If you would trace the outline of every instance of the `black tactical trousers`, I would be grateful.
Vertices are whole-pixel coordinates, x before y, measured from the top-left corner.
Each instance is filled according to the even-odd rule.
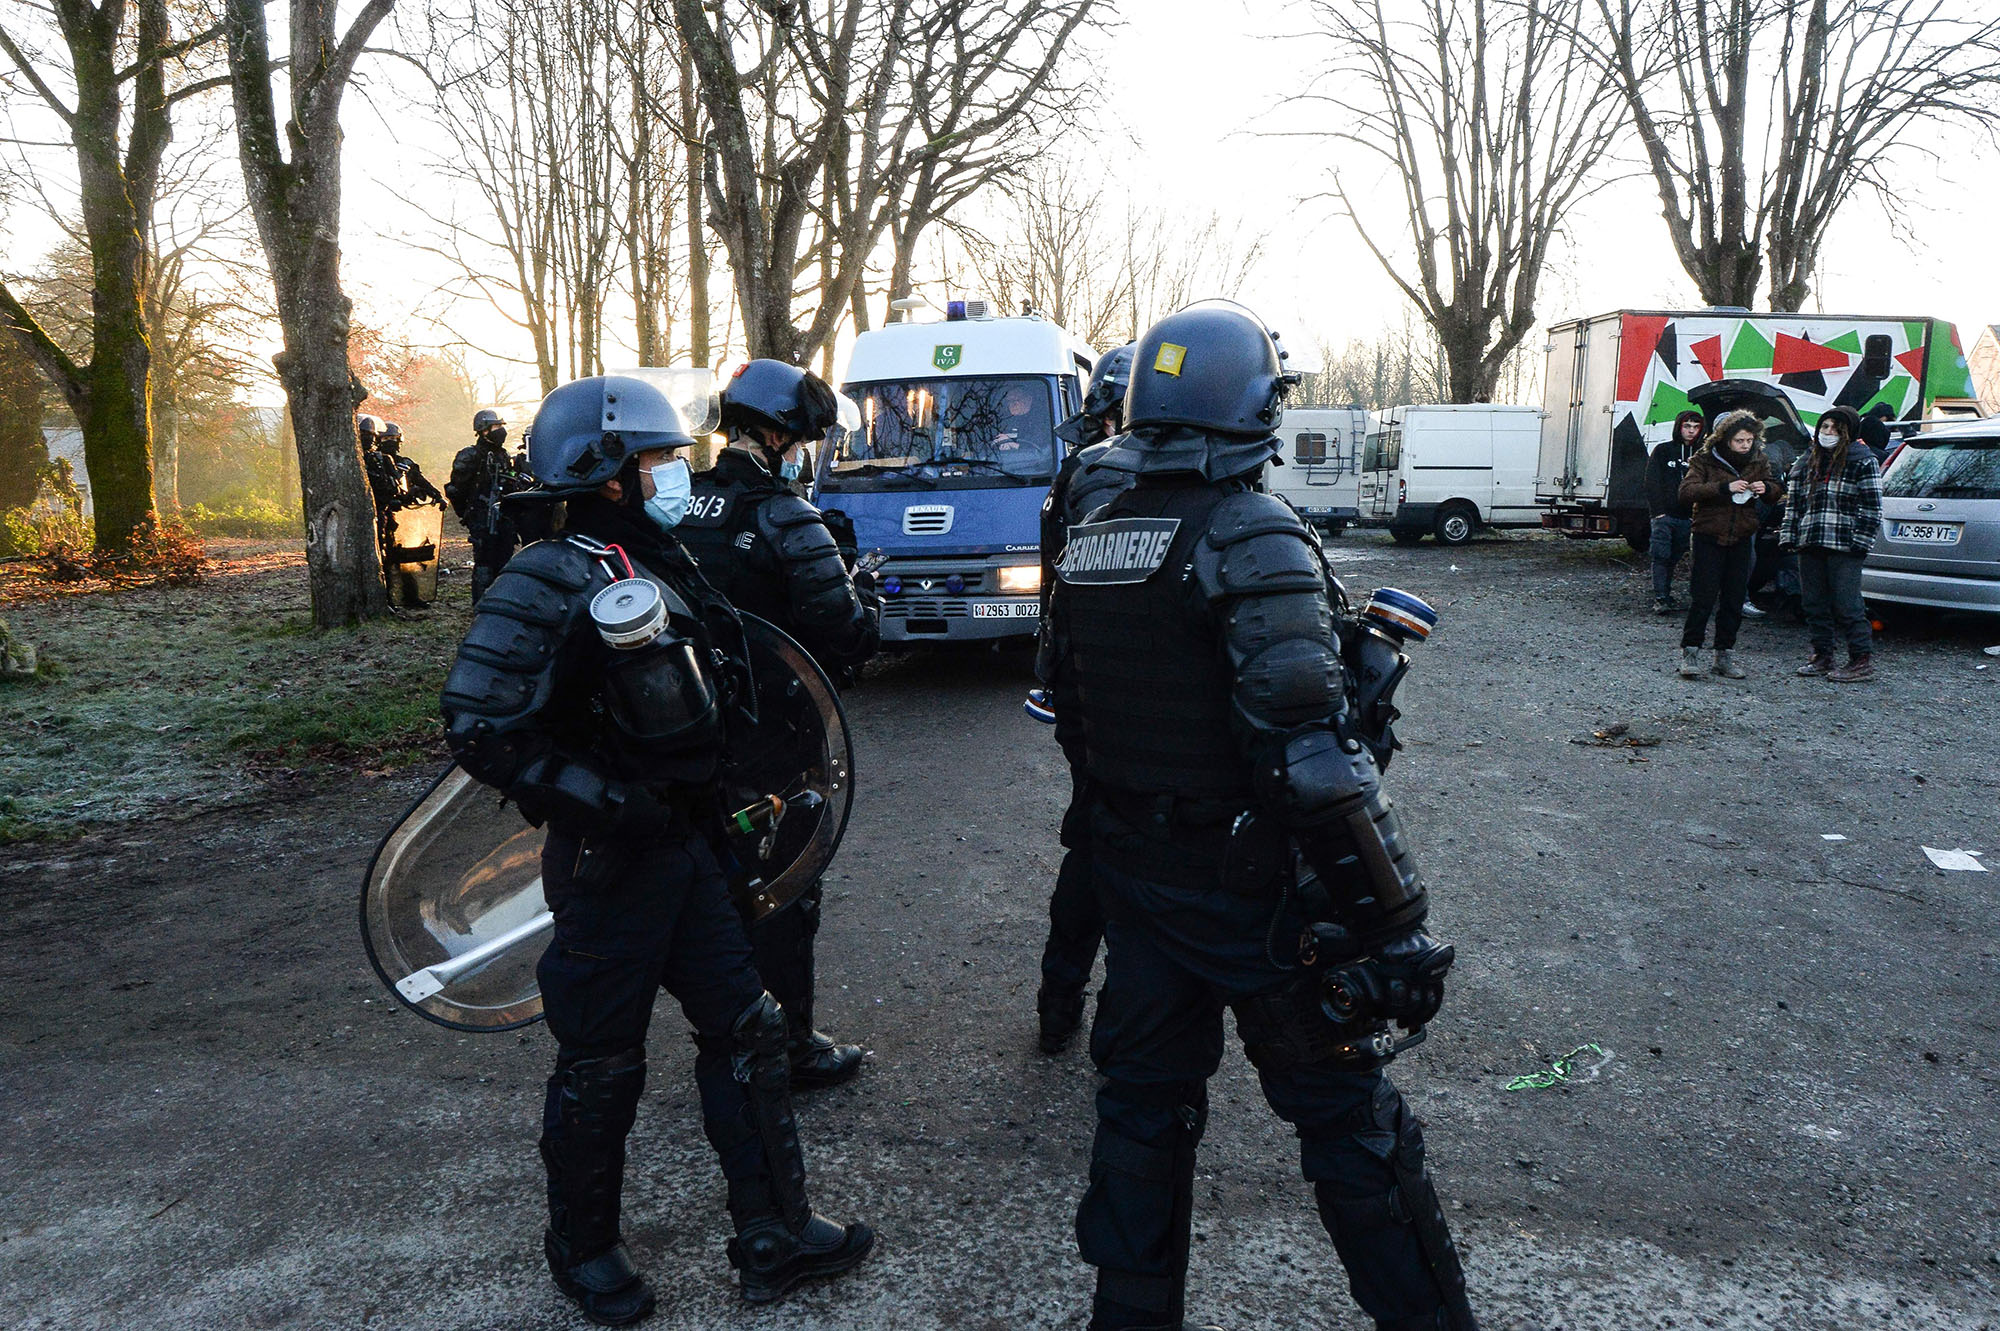
[[[1089,978],[1104,931],[1104,923],[1091,873],[1088,845],[1066,850],[1049,903],[1050,928],[1041,963],[1044,989],[1050,992],[1080,995]]]
[[[511,558],[518,546],[512,532],[494,534],[475,530],[471,535],[474,560],[472,575],[472,598],[475,604]]]
[[[1100,1270],[1092,1326],[1100,1331],[1181,1324],[1190,1232],[1195,1154],[1207,1117],[1206,1083],[1224,1054],[1224,1008],[1282,985],[1291,974],[1273,963],[1295,961],[1300,920],[1272,899],[1252,899],[1215,887],[1168,886],[1120,871],[1101,841],[1094,852],[1094,874],[1105,913],[1106,975],[1091,1036],[1091,1056],[1106,1080],[1097,1096],[1098,1126],[1088,1186],[1076,1219],[1080,1253]],[[1384,1074],[1332,1064],[1280,1067],[1265,1059],[1259,1074],[1265,1098],[1301,1139],[1301,1165],[1360,1307],[1384,1326],[1435,1326],[1444,1300],[1415,1226],[1397,1202],[1398,1190],[1423,1174],[1422,1128]]]
[[[543,852],[544,891],[556,918],[554,935],[537,968],[549,1028],[559,1047],[545,1108],[543,1150],[550,1162],[552,1213],[559,1202],[559,1173],[607,1175],[608,1203],[570,1198],[571,1208],[610,1213],[579,1218],[583,1228],[601,1242],[605,1223],[615,1240],[618,1174],[622,1171],[623,1146],[644,1082],[644,1042],[659,991],[671,993],[696,1034],[695,1070],[705,1127],[731,1182],[763,1178],[768,1172],[765,1154],[753,1130],[745,1088],[732,1072],[732,1027],[765,991],[724,879],[706,843],[691,835],[649,842],[592,842],[580,867],[578,839],[551,828]],[[588,1260],[593,1243],[586,1237],[574,1259]]]
[[[812,1028],[815,984],[815,941],[820,925],[823,883],[816,879],[798,898],[750,927],[749,934],[755,968],[764,986],[782,1006],[794,1031]]]

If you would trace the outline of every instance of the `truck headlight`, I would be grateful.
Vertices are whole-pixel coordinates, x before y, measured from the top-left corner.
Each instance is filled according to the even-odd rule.
[[[997,571],[998,588],[1002,593],[1032,594],[1040,592],[1042,571],[1039,565],[1000,567]]]

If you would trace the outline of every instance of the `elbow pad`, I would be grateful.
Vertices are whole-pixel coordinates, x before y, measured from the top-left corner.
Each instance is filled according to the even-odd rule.
[[[1317,874],[1347,924],[1365,947],[1419,929],[1428,914],[1427,893],[1398,817],[1380,787],[1376,766],[1364,748],[1344,745],[1333,731],[1313,727],[1293,732],[1257,770],[1258,797],[1292,832],[1303,858]]]

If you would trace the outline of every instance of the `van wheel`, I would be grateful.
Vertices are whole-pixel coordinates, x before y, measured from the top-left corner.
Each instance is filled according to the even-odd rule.
[[[1434,523],[1433,534],[1440,545],[1453,546],[1465,544],[1471,539],[1478,526],[1476,511],[1463,504],[1447,506],[1438,513]]]
[[[1626,516],[1620,520],[1620,534],[1634,553],[1643,555],[1649,553],[1651,534],[1651,519]]]
[[[1390,531],[1391,538],[1397,546],[1414,546],[1422,540],[1424,532],[1406,529],[1392,529]]]

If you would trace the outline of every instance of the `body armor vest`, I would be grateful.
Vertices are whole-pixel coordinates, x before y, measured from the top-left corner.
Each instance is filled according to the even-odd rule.
[[[789,631],[795,631],[783,569],[757,524],[757,511],[765,501],[788,492],[751,460],[723,452],[714,468],[694,476],[688,512],[673,533],[699,564],[703,575],[735,608],[757,615]]]
[[[1232,684],[1217,622],[1191,581],[1191,558],[1215,508],[1230,491],[1204,484],[1143,486],[1120,494],[1092,522],[1072,529],[1061,575],[1070,660],[1082,706],[1087,770],[1093,781],[1129,796],[1173,799],[1180,820],[1220,822],[1253,802],[1249,773],[1231,727]],[[1153,548],[1164,536],[1164,554]]]

